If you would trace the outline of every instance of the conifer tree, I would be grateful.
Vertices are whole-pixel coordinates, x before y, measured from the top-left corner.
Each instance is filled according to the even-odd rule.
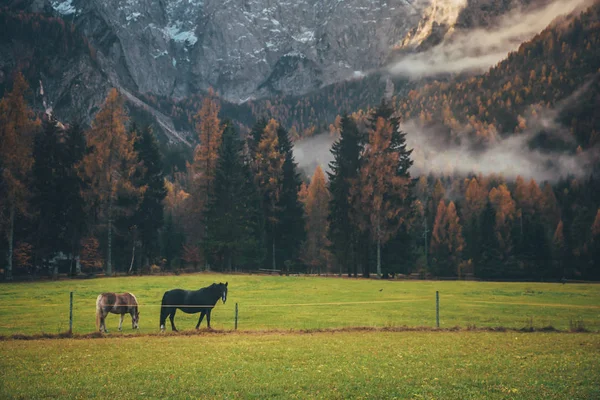
[[[299,258],[299,250],[306,237],[303,205],[299,199],[298,194],[302,183],[296,162],[293,155],[293,145],[290,140],[288,133],[283,127],[279,126],[277,130],[278,146],[278,152],[283,155],[284,159],[282,170],[281,190],[278,200],[276,217],[278,226],[277,233],[280,244],[276,256],[278,265],[286,265],[291,262],[293,262]]]
[[[162,164],[157,142],[150,127],[146,126],[141,133],[136,139],[134,147],[138,155],[138,162],[140,166],[138,179],[139,185],[145,188],[142,200],[138,208],[134,217],[135,223],[138,228],[141,245],[141,253],[144,258],[142,266],[147,267],[151,258],[157,254],[159,231],[163,225],[164,221],[164,211],[163,202],[167,193],[165,186]]]
[[[229,122],[227,123],[223,135],[215,175],[213,196],[207,210],[208,238],[209,249],[221,262],[221,268],[231,271],[234,265],[246,265],[259,264],[263,261],[264,251],[262,224],[262,212],[257,188],[251,176],[249,165],[243,158],[243,142],[238,138],[238,134]]]
[[[82,194],[84,193],[87,187],[86,182],[82,179],[79,168],[86,153],[86,141],[84,132],[80,123],[76,121],[69,126],[65,133],[62,156],[64,172],[60,186],[63,193],[63,200],[66,206],[64,212],[66,216],[66,221],[65,234],[70,246],[71,262],[71,272],[77,274],[81,274],[80,253],[81,248],[80,244],[82,239],[88,228],[88,219],[85,210],[85,202]]]
[[[0,217],[4,226],[2,230],[6,235],[8,251],[5,272],[6,280],[12,280],[15,221],[18,213],[25,213],[29,194],[27,180],[33,164],[32,152],[34,132],[37,128],[38,122],[34,121],[33,114],[26,104],[25,97],[29,87],[22,74],[18,73],[15,78],[12,90],[6,94],[0,102]]]
[[[112,275],[113,271],[113,232],[115,219],[117,215],[117,201],[120,195],[133,195],[137,190],[131,182],[137,166],[137,157],[133,145],[133,137],[128,136],[125,126],[128,119],[123,106],[123,100],[116,89],[111,89],[103,106],[94,119],[92,127],[87,136],[87,146],[89,150],[82,162],[85,174],[90,184],[89,197],[100,205],[102,214],[107,227],[107,238],[106,275]]]
[[[360,156],[362,151],[364,139],[353,119],[345,114],[341,121],[340,138],[333,145],[331,151],[334,160],[329,164],[331,172],[328,172],[331,199],[329,205],[330,212],[328,217],[329,225],[328,238],[332,244],[332,248],[341,269],[346,266],[349,277],[352,273],[357,276],[357,249],[358,229],[350,217],[352,206],[350,200],[351,186],[353,181],[357,179],[360,165]]]
[[[590,270],[587,275],[592,279],[597,280],[600,276],[600,208],[599,208],[594,219],[593,223],[591,227],[590,250]]]

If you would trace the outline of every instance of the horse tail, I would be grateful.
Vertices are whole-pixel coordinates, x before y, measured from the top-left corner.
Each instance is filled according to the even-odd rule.
[[[96,302],[96,330],[98,330],[100,329],[101,317],[102,312],[101,307],[101,300],[103,296],[102,294],[98,296]]]

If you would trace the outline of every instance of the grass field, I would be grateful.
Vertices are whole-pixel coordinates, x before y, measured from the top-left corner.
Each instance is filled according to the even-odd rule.
[[[132,291],[141,303],[141,331],[133,334],[128,319],[123,333],[117,332],[118,316],[108,316],[107,325],[111,332],[106,338],[42,340],[0,340],[0,398],[294,398],[535,399],[600,399],[600,286],[575,284],[383,281],[330,278],[203,274],[179,276],[126,277],[86,280],[0,284],[0,335],[54,333],[67,330],[69,291],[75,291],[74,332],[83,334],[95,331],[95,297],[103,291]],[[212,324],[216,331],[190,335],[157,334],[161,296],[165,290],[177,287],[192,289],[221,281],[229,281],[229,301],[214,308]],[[426,330],[394,331],[385,327],[404,326],[435,326],[435,291],[440,291],[441,327],[503,326],[515,328],[552,326],[565,331],[576,322],[594,333],[447,331]],[[198,317],[177,313],[176,322],[180,331],[193,329]],[[242,331],[226,333],[233,328],[235,303],[239,303],[239,326]],[[378,327],[385,329],[352,329],[318,332],[319,328],[339,328],[355,326]]]
[[[376,280],[283,276],[227,275],[200,273],[191,275],[129,277],[0,284],[0,335],[62,332],[68,330],[69,292],[74,290],[74,333],[87,333],[95,330],[95,301],[98,294],[107,291],[135,293],[141,305],[140,333],[158,332],[161,297],[165,291],[174,288],[196,289],[217,282],[229,281],[229,296],[226,304],[218,303],[212,314],[211,326],[216,329],[233,330],[235,302],[239,304],[239,328],[245,330],[286,329],[314,329],[362,326],[373,327],[400,326],[435,326],[435,292],[440,291],[440,327],[462,326],[491,327],[501,326],[513,328],[552,326],[557,329],[568,330],[572,324],[579,324],[592,331],[600,331],[600,284],[504,283],[449,281],[380,281]],[[178,312],[175,319],[179,330],[194,329],[198,315],[188,315]],[[118,315],[108,315],[107,326],[112,335],[117,333]],[[131,333],[131,323],[127,315],[124,325],[124,333]]]
[[[600,399],[600,335],[589,333],[434,332],[408,332],[262,333],[203,334],[198,336],[156,336],[82,340],[76,339],[21,341],[12,340],[0,342],[0,398],[197,398],[202,399],[263,398],[475,399]]]

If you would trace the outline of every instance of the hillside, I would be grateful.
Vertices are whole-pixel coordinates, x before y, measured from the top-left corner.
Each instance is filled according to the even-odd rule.
[[[587,149],[597,146],[600,140],[600,119],[594,110],[600,101],[599,81],[600,69],[600,4],[596,4],[578,17],[561,19],[528,42],[524,43],[506,59],[482,75],[468,78],[456,78],[448,82],[435,81],[409,93],[407,97],[399,100],[398,105],[405,121],[416,119],[420,126],[435,128],[437,133],[448,140],[470,139],[479,144],[492,143],[506,136],[523,132],[531,128],[542,127],[539,131],[549,130],[550,126],[542,126],[544,117],[552,116],[554,121],[567,128],[575,141],[572,145]],[[543,144],[543,138],[538,137],[538,144]]]

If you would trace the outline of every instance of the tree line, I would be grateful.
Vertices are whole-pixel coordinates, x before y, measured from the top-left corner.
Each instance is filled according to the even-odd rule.
[[[58,273],[61,261],[72,274],[103,270],[106,274],[147,271],[156,268],[176,270],[184,265],[222,271],[268,269],[295,272],[390,276],[396,274],[458,278],[559,280],[563,278],[600,279],[600,187],[596,176],[585,180],[572,178],[539,184],[519,177],[511,182],[500,176],[410,176],[412,150],[406,147],[406,134],[400,130],[400,114],[390,98],[369,112],[340,116],[331,131],[338,137],[331,149],[333,158],[326,173],[318,166],[310,179],[301,175],[294,157],[292,136],[276,119],[259,119],[244,138],[232,122],[220,120],[220,101],[212,91],[203,100],[193,120],[199,143],[183,170],[166,173],[153,131],[129,120],[123,98],[113,88],[88,130],[76,122],[65,126],[47,113],[40,119],[27,107],[27,81],[18,73],[13,86],[0,103],[0,225],[4,239],[1,250],[6,253],[5,275],[9,280],[14,273]]]

